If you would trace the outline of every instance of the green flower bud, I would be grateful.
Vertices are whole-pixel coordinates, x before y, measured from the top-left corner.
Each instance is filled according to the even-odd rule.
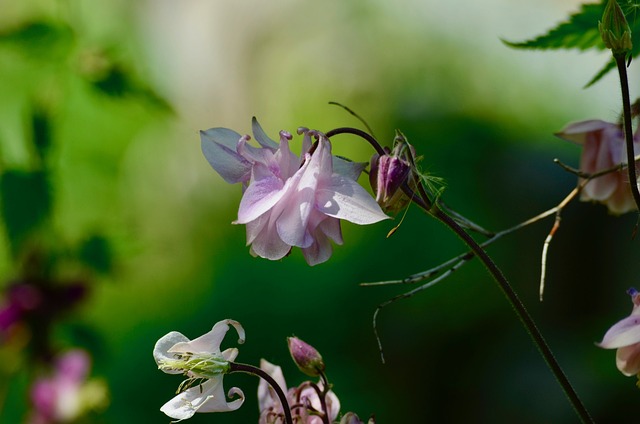
[[[598,26],[602,39],[606,47],[612,50],[612,54],[626,54],[630,52],[632,48],[631,30],[624,14],[624,13],[616,0],[609,0],[605,8],[602,19]]]

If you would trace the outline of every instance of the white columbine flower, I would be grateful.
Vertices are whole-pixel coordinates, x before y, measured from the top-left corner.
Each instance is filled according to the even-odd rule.
[[[221,352],[220,347],[221,342],[231,325],[237,330],[239,337],[238,343],[243,344],[245,337],[244,330],[240,324],[233,320],[228,319],[219,322],[214,325],[211,331],[191,341],[181,333],[173,331],[160,338],[154,347],[153,356],[160,370],[169,374],[183,374],[188,377],[180,386],[178,395],[163,405],[160,410],[170,417],[179,421],[190,418],[197,412],[224,412],[236,410],[244,403],[244,393],[238,388],[232,388],[228,393],[229,397],[239,396],[234,400],[228,403],[223,386],[223,376],[230,370],[230,362],[235,360],[238,354],[238,348],[231,348]]]

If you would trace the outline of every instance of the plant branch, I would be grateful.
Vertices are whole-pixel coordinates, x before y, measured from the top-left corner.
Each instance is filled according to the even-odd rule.
[[[636,172],[636,167],[630,164],[634,164],[635,156],[634,152],[632,123],[631,106],[627,73],[626,68],[626,54],[614,54],[614,58],[618,69],[620,79],[623,107],[623,121],[627,156],[629,184],[631,189],[634,200],[639,211],[640,211],[640,192],[638,188]]]
[[[241,372],[257,376],[265,380],[276,393],[281,403],[284,414],[285,422],[287,424],[293,424],[293,420],[290,407],[287,400],[286,395],[278,384],[268,373],[261,369],[252,365],[232,362],[230,362],[230,369],[229,373],[237,372]]]

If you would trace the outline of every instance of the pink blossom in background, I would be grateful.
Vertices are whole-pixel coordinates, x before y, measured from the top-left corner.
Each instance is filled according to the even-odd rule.
[[[90,355],[85,350],[75,349],[66,352],[57,359],[51,376],[40,378],[35,381],[31,389],[31,399],[33,410],[28,420],[28,424],[58,424],[74,422],[91,410],[102,407],[107,401],[107,390],[106,385],[99,381],[86,381],[91,363]]]
[[[280,367],[262,359],[259,367],[269,374],[287,396],[294,423],[305,424],[322,424],[324,420],[319,416],[312,413],[322,411],[320,398],[315,390],[307,384],[303,383],[300,386],[288,389]],[[261,379],[258,388],[258,400],[260,412],[259,424],[284,424],[284,416],[282,406],[278,397],[274,391],[265,380]],[[337,396],[330,390],[325,397],[329,422],[333,422],[338,417],[340,409],[340,403]],[[322,391],[322,382],[317,385]]]
[[[630,289],[629,292],[634,306],[630,315],[614,325],[608,330],[599,346],[608,349],[617,349],[616,358],[616,364],[618,369],[626,376],[631,376],[640,373],[640,293],[634,289]]]
[[[583,146],[580,164],[580,171],[592,174],[627,162],[625,139],[620,125],[599,120],[588,120],[570,124],[556,134],[560,138],[577,143]],[[593,201],[604,204],[608,207],[609,211],[615,214],[621,214],[637,209],[630,189],[627,170],[620,170],[596,178],[587,183],[581,193],[581,201]],[[634,148],[636,155],[640,154],[640,139],[637,133],[634,137]]]
[[[242,136],[226,128],[214,128],[200,132],[203,153],[213,168],[229,183],[242,183],[244,194],[240,203],[236,224],[247,224],[247,245],[251,246],[251,254],[272,260],[278,260],[288,255],[292,247],[300,247],[308,265],[314,265],[327,261],[332,253],[331,241],[342,245],[340,219],[361,225],[374,223],[388,218],[382,211],[371,195],[355,181],[365,166],[331,156],[331,143],[322,133],[302,128],[297,131],[304,135],[301,158],[290,151],[289,142],[292,138],[291,133],[280,131],[280,145],[268,138],[254,117],[253,122],[253,133],[260,147],[248,145],[249,135]],[[312,147],[312,136],[318,141]]]

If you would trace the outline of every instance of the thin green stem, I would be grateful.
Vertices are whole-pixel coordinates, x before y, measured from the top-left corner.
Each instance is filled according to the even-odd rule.
[[[278,384],[268,373],[261,369],[252,365],[232,362],[230,362],[230,369],[229,373],[237,372],[241,372],[257,376],[265,380],[272,388],[276,393],[281,403],[285,418],[285,424],[293,424],[293,420],[290,407],[285,394],[282,389]]]
[[[630,186],[634,200],[639,211],[640,211],[640,192],[638,188],[635,163],[635,156],[633,142],[633,138],[632,121],[628,79],[626,68],[626,54],[614,54],[614,58],[618,69],[621,87],[623,107],[623,121],[626,144],[627,160],[629,166],[627,167]]]
[[[500,269],[481,246],[449,216],[435,206],[431,209],[432,215],[443,223],[461,238],[464,242],[481,261],[492,276],[514,309],[518,317],[528,332],[560,385],[583,423],[594,423],[594,422],[563,371],[539,329],[505,276]]]

